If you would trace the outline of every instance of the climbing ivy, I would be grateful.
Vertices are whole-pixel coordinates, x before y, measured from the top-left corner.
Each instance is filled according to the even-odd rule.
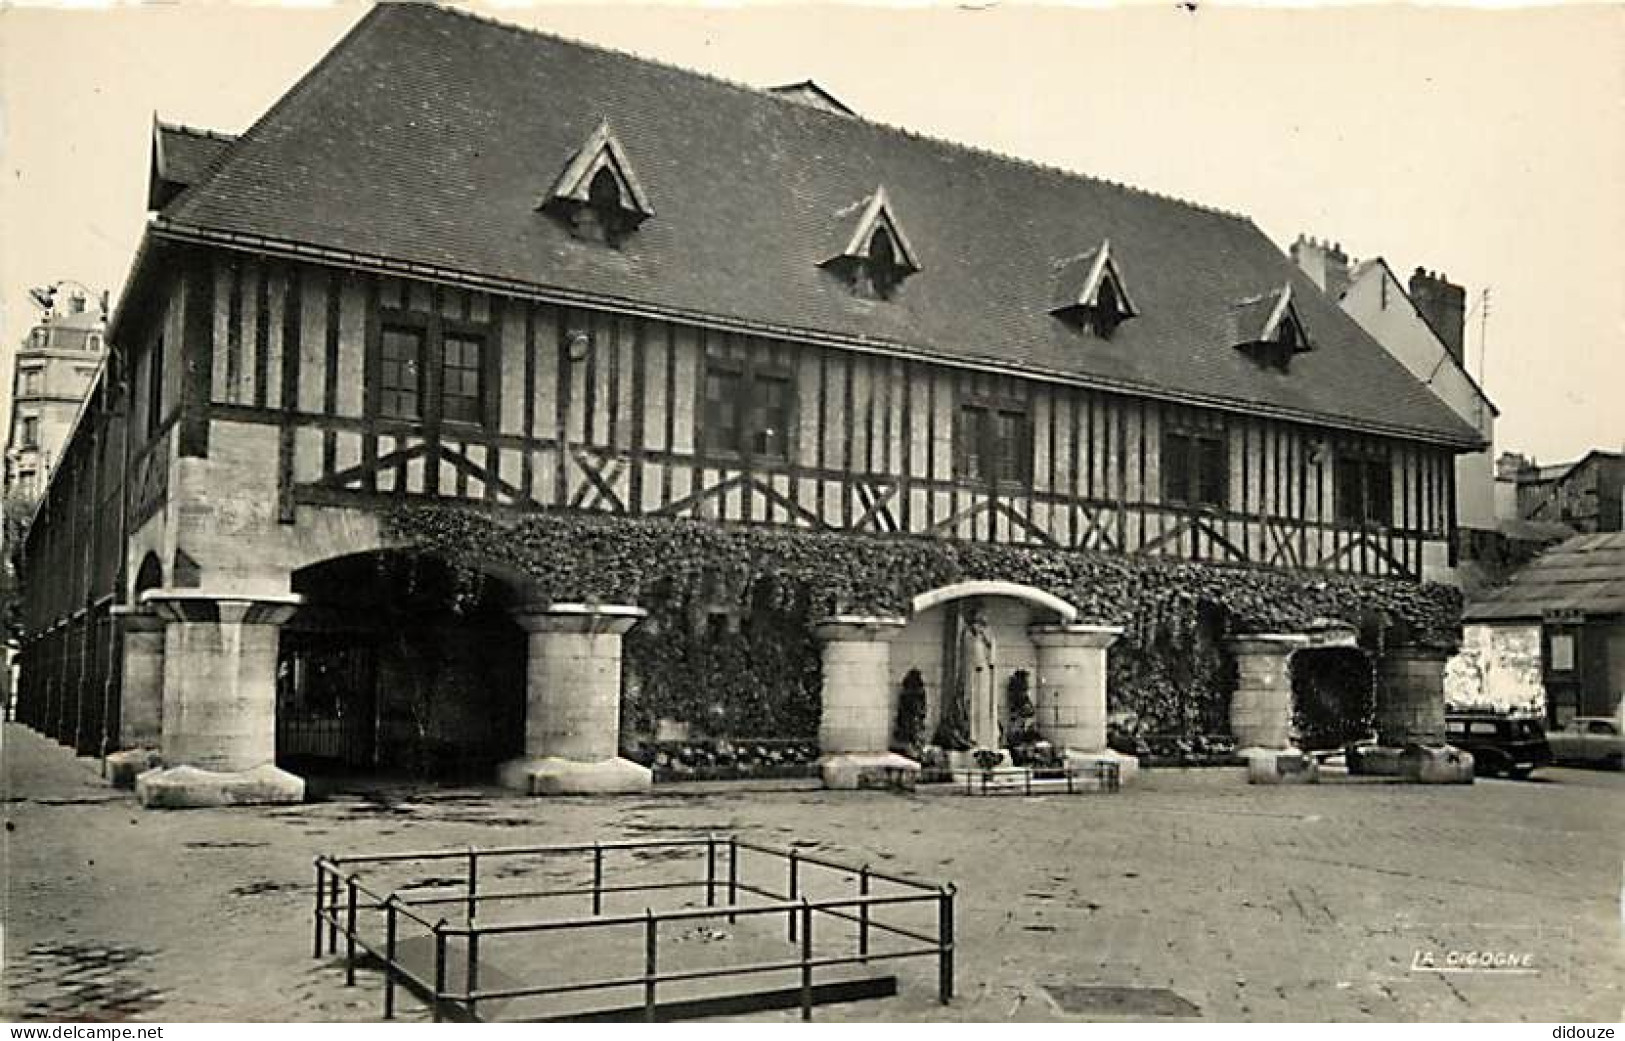
[[[1126,629],[1111,657],[1112,709],[1137,713],[1164,727],[1192,733],[1221,731],[1232,678],[1222,639],[1240,633],[1300,630],[1321,619],[1340,619],[1382,643],[1453,647],[1459,630],[1460,594],[1447,587],[1380,578],[1286,571],[1040,547],[722,525],[692,520],[544,513],[513,516],[458,506],[408,506],[391,512],[385,526],[392,540],[411,552],[433,554],[464,574],[458,588],[471,591],[492,572],[522,580],[525,596],[540,602],[633,603],[652,612],[625,645],[632,673],[627,707],[636,727],[668,716],[744,737],[805,736],[817,730],[818,657],[811,626],[831,614],[906,615],[914,595],[962,580],[1001,579],[1042,589],[1078,606],[1079,621],[1119,625]]]

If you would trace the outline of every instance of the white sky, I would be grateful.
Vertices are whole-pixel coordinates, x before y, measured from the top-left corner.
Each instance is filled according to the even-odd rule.
[[[473,5],[483,13],[759,85],[813,78],[866,117],[1250,214],[1284,249],[1300,231],[1340,241],[1353,258],[1385,255],[1401,277],[1419,265],[1442,271],[1476,295],[1493,286],[1485,385],[1501,410],[1496,446],[1556,461],[1625,440],[1625,6],[1490,10],[1386,7],[1315,10],[1212,8],[1191,12],[1172,4],[1128,8],[787,6]],[[0,8],[0,361],[9,377],[11,351],[33,321],[26,288],[64,277],[118,290],[142,228],[151,117],[242,132],[362,14],[359,5],[294,8],[171,3],[97,10]],[[1469,368],[1481,373],[1480,319],[1469,317]]]

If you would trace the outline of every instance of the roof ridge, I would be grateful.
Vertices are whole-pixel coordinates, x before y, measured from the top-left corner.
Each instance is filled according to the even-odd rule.
[[[1105,186],[1128,194],[1149,197],[1213,215],[1251,223],[1251,218],[1244,213],[1090,174],[960,141],[928,134],[873,118],[855,110],[849,115],[822,111],[773,92],[771,88],[755,86],[709,72],[543,29],[515,24],[462,8],[432,3],[380,3],[379,8],[398,6],[431,10],[499,28],[518,34],[551,40],[597,53],[631,60],[691,76],[739,91],[827,119],[861,123],[914,140],[923,141],[1042,173]]]

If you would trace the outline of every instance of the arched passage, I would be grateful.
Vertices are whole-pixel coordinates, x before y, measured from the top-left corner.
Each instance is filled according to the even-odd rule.
[[[970,719],[958,719],[967,684],[990,684],[995,737],[985,738],[1003,747],[1018,737],[1010,720],[1013,690],[1036,703],[1039,696],[1039,650],[1032,633],[1034,626],[1070,625],[1077,619],[1078,609],[1058,596],[1029,586],[997,580],[971,580],[933,589],[912,598],[910,618],[892,643],[892,671],[896,673],[891,706],[894,715],[903,677],[918,669],[925,690],[926,710],[921,743],[954,748],[975,743]],[[967,673],[984,667],[991,673],[987,679],[971,678]],[[982,645],[978,649],[966,644],[972,637]],[[966,636],[972,626],[980,626],[974,637]]]
[[[282,629],[277,670],[277,758],[280,765],[305,771],[377,771],[446,778],[487,778],[496,764],[522,752],[525,717],[526,637],[511,613],[526,600],[521,576],[454,570],[434,556],[382,551],[351,554],[304,567],[292,573],[292,588],[304,602]]]
[[[1298,747],[1306,751],[1319,751],[1338,748],[1370,738],[1374,732],[1375,710],[1375,687],[1371,658],[1356,645],[1306,647],[1293,653],[1289,660],[1292,689],[1292,728]]]

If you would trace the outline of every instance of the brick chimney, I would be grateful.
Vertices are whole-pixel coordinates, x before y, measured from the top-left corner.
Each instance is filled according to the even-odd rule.
[[[1418,266],[1409,279],[1409,293],[1417,308],[1458,364],[1464,365],[1465,292],[1463,288],[1450,282],[1445,274],[1427,271]]]
[[[1348,258],[1339,245],[1300,235],[1290,248],[1291,258],[1320,288],[1328,297],[1335,301],[1340,300],[1350,286],[1350,267]]]

